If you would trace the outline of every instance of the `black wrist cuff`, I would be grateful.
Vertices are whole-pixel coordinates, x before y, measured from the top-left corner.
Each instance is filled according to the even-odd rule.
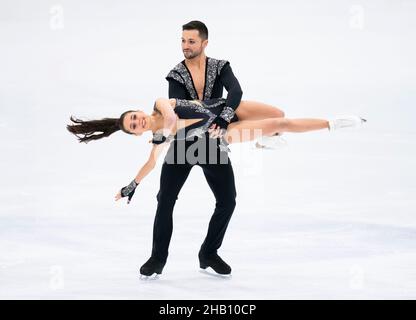
[[[167,138],[166,137],[162,135],[163,136],[159,136],[156,138],[155,136],[152,140],[152,143],[155,144],[161,144],[165,142]]]
[[[229,122],[228,122],[221,117],[219,116],[212,122],[218,125],[221,129],[227,129],[227,128],[229,124]]]
[[[169,143],[174,139],[175,135],[171,134],[167,137],[161,134],[157,133],[156,132],[153,136],[152,143],[155,144],[161,144],[165,142]]]

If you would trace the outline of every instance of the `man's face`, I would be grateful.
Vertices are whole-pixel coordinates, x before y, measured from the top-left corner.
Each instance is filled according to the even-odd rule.
[[[192,59],[198,56],[203,52],[206,47],[208,43],[208,40],[203,40],[199,35],[199,31],[197,30],[184,30],[182,33],[182,50],[186,59]]]

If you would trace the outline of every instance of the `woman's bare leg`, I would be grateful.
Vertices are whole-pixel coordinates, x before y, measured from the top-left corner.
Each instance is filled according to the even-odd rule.
[[[282,118],[286,115],[282,110],[277,107],[267,104],[259,102],[253,101],[241,101],[240,104],[236,110],[236,114],[240,120],[260,120],[274,118]],[[264,140],[264,136],[261,136],[255,145],[258,148],[263,148],[269,145],[273,150],[276,144],[281,144],[283,140]],[[282,134],[282,132],[273,132],[275,133],[266,136],[276,137]]]
[[[285,116],[284,112],[278,108],[271,105],[265,104],[260,102],[250,101],[241,101],[236,111],[236,115],[237,115],[240,121],[245,120],[259,120],[273,118],[281,118]]]
[[[276,118],[270,118],[272,119],[254,120],[247,120],[239,121],[229,124],[225,138],[228,143],[236,143],[250,141],[262,136],[269,136],[279,132],[304,132],[325,129],[329,129],[329,121],[322,119],[314,119],[310,118],[298,119]]]

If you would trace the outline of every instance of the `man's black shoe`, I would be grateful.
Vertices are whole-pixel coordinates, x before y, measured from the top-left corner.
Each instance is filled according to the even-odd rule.
[[[202,253],[203,252],[199,252],[199,257],[200,267],[203,269],[207,269],[205,268],[210,267],[217,273],[223,275],[227,275],[231,274],[231,267],[221,259],[221,257],[216,253],[207,255]]]
[[[155,273],[157,274],[161,274],[165,264],[165,262],[162,262],[153,257],[150,257],[146,263],[140,268],[140,274],[144,276],[150,276],[154,274]]]

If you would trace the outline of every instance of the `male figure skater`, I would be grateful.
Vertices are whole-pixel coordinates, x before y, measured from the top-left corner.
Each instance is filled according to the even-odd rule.
[[[230,160],[224,162],[218,159],[228,155],[226,151],[220,148],[219,139],[234,116],[234,111],[240,103],[243,93],[228,61],[214,59],[206,56],[205,52],[208,42],[208,30],[204,23],[197,21],[192,21],[182,26],[182,48],[185,59],[174,67],[169,73],[166,78],[169,84],[169,98],[192,100],[204,100],[222,97],[224,86],[227,91],[226,108],[215,120],[210,134],[196,141],[185,141],[185,151],[178,151],[177,142],[172,142],[161,170],[160,187],[157,197],[158,205],[154,222],[153,237],[153,245],[151,257],[139,270],[142,275],[149,276],[155,274],[161,274],[168,256],[168,250],[173,228],[172,218],[174,206],[180,191],[194,165],[199,165],[202,169],[206,179],[216,199],[215,210],[210,220],[207,234],[198,254],[200,267],[204,269],[210,267],[217,273],[223,275],[231,275],[231,267],[221,259],[217,252],[221,245],[228,225],[236,204],[236,193],[233,169]],[[176,153],[185,152],[194,143],[207,143],[212,146],[213,137],[217,146],[215,150],[219,155],[214,162],[210,161],[191,163],[188,158],[183,161],[177,161],[181,156]],[[199,206],[194,208],[196,215],[204,207]],[[173,161],[167,161],[168,156],[174,154]],[[212,154],[212,149],[208,148],[208,152]],[[212,160],[212,155],[207,156]]]

